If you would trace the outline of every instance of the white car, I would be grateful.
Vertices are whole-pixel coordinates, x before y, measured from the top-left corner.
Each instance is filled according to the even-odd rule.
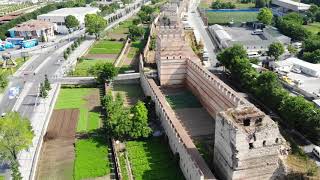
[[[5,117],[6,115],[6,113],[4,111],[1,115],[1,117]]]
[[[291,71],[295,73],[301,73],[301,70],[297,68],[292,68]]]

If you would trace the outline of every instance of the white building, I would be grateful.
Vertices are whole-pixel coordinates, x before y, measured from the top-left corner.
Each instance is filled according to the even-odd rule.
[[[84,27],[84,23],[85,15],[88,14],[96,14],[99,10],[98,8],[86,7],[79,7],[75,8],[66,8],[60,9],[50,12],[46,14],[39,15],[37,18],[39,20],[51,22],[57,24],[57,32],[63,34],[67,34],[68,32],[68,30],[65,25],[65,18],[70,15],[72,15],[76,17],[80,23],[80,27]]]
[[[320,64],[313,64],[299,59],[294,57],[291,57],[287,59],[282,61],[277,61],[273,63],[273,67],[276,68],[291,70],[293,68],[300,69],[304,74],[315,77],[320,77]]]
[[[311,7],[309,6],[311,5],[298,2],[291,0],[272,0],[273,11],[275,15],[283,16],[285,13],[294,11],[295,12],[302,12],[306,11]]]

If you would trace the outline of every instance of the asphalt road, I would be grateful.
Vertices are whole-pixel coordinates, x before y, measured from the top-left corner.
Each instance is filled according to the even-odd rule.
[[[188,13],[188,21],[195,31],[195,35],[197,33],[200,35],[201,41],[207,49],[209,56],[209,64],[206,65],[206,67],[210,69],[214,68],[217,62],[215,50],[216,48],[213,43],[211,39],[201,18],[196,9],[199,2],[195,0],[196,1],[191,1],[190,7]]]

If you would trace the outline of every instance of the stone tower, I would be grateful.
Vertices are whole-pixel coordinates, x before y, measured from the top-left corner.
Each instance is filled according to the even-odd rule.
[[[284,141],[278,129],[278,125],[262,112],[254,106],[240,106],[228,109],[217,114],[215,124],[214,162],[215,170],[219,177],[226,180],[233,179],[276,179],[282,176],[283,171],[280,157],[287,154],[287,149]]]

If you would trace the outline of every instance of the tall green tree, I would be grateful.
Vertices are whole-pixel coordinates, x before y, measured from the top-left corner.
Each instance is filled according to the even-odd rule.
[[[139,100],[131,110],[131,112],[133,115],[131,122],[132,120],[132,129],[129,133],[132,138],[148,137],[151,133],[152,131],[150,127],[148,125],[148,111],[144,103],[140,101]]]
[[[271,9],[264,7],[265,8],[261,8],[258,14],[257,19],[261,22],[266,25],[270,25],[272,22],[273,14]]]
[[[48,91],[52,90],[51,89],[51,85],[48,78],[47,74],[45,74],[44,85],[45,89]]]
[[[79,27],[79,23],[78,19],[74,16],[72,15],[68,15],[65,20],[65,24],[69,31],[69,33],[71,33],[71,29],[77,29]]]
[[[4,117],[0,117],[0,155],[2,159],[6,159],[10,162],[10,166],[12,170],[12,176],[14,180],[18,180],[22,179],[21,175],[18,168],[19,164],[17,157],[19,152],[26,149],[32,144],[32,140],[34,136],[34,134],[29,120],[20,116],[18,112],[10,112]]]
[[[131,25],[129,28],[129,37],[133,40],[135,41],[142,38],[145,32],[144,28],[140,26],[135,25]]]
[[[274,57],[275,60],[279,60],[277,59],[284,53],[285,49],[282,43],[278,42],[275,42],[269,45],[271,46],[268,47],[268,51],[267,52],[268,56]]]
[[[89,73],[90,73],[96,76],[97,82],[101,84],[106,83],[104,82],[109,81],[112,80],[116,75],[117,77],[118,72],[118,68],[114,67],[115,66],[111,63],[98,63],[90,69],[89,68]]]
[[[45,83],[40,83],[40,90],[39,94],[40,92],[40,97],[45,98],[48,96],[48,92],[44,84]]]
[[[87,14],[85,17],[85,22],[86,32],[90,33],[88,34],[94,34],[98,40],[100,33],[106,26],[107,25],[105,20],[100,16],[96,14]]]

